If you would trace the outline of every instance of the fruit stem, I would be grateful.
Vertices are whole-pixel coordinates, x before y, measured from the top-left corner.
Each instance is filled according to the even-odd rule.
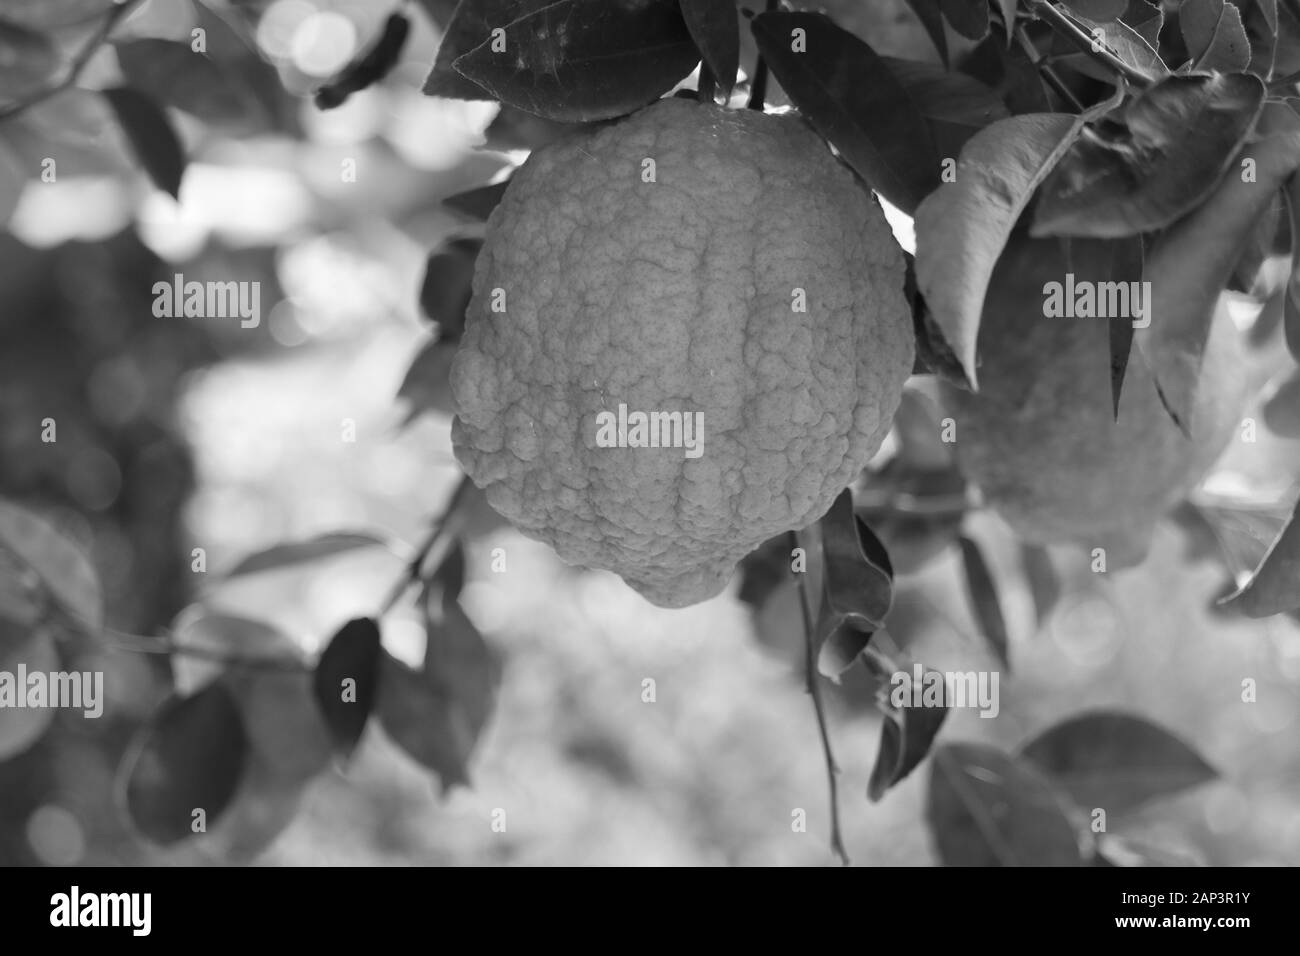
[[[807,572],[798,575],[798,586],[805,641],[805,677],[807,690],[813,702],[827,771],[831,824],[830,842],[832,850],[846,867],[851,861],[844,846],[841,833],[837,777],[839,770],[833,755],[824,707],[816,672],[813,619],[807,585]],[[797,531],[790,531],[789,540],[792,549],[801,547]]]
[[[755,70],[751,83],[750,94],[747,104],[748,109],[760,111],[764,110],[769,71],[765,60],[760,52],[756,59]],[[764,12],[775,12],[779,6],[778,0],[767,0]]]
[[[1016,40],[1030,61],[1048,84],[1067,105],[1076,113],[1082,113],[1085,108],[1055,70],[1038,51],[1031,39],[1025,26],[1021,24],[1016,27],[1014,32]]]

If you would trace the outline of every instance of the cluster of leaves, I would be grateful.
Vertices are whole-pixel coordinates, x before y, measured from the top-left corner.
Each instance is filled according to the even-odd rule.
[[[412,561],[389,606],[409,588],[418,588],[417,607],[425,623],[426,647],[421,667],[412,668],[382,646],[381,614],[345,622],[314,660],[307,659],[300,643],[268,623],[233,615],[203,601],[183,612],[166,638],[146,638],[105,632],[97,576],[81,549],[42,519],[17,505],[0,502],[0,662],[23,662],[28,670],[59,671],[63,643],[104,639],[171,656],[176,688],[139,730],[120,767],[118,799],[137,832],[160,846],[198,837],[204,846],[226,858],[248,858],[260,852],[295,817],[303,791],[314,778],[351,756],[372,717],[395,744],[438,777],[442,790],[469,783],[468,761],[493,708],[501,675],[500,663],[459,602],[466,574],[463,547],[443,523]],[[367,532],[341,532],[272,547],[246,557],[226,574],[222,583],[275,572],[298,572],[362,549],[393,548],[391,541]],[[0,710],[0,758],[22,751],[46,731],[55,710],[46,708]]]

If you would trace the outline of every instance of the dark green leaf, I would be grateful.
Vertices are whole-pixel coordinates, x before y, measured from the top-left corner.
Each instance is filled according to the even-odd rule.
[[[945,340],[952,346],[972,386],[976,386],[976,345],[985,296],[994,269],[1014,225],[1038,185],[1074,141],[1082,121],[1078,117],[1056,114],[1030,114],[997,121],[974,136],[962,150],[955,182],[942,185],[923,202],[916,212],[917,261],[916,268],[918,287]]]
[[[909,701],[900,705],[882,692],[880,706],[883,717],[880,745],[868,784],[868,798],[873,802],[879,801],[887,791],[909,775],[929,752],[948,713],[948,707],[912,706]],[[866,665],[882,686],[892,686],[893,675],[904,669],[904,663],[893,661],[877,651],[869,650],[865,656]]]
[[[77,624],[96,635],[103,626],[103,599],[98,574],[86,554],[72,541],[44,520],[26,509],[0,499],[0,551],[6,551],[39,579],[39,583],[65,613],[71,616]]]
[[[1079,836],[1069,814],[1076,812],[1065,795],[1028,762],[1016,760],[989,746],[976,744],[952,744],[934,749],[926,811],[926,818],[942,863],[949,866],[1078,866],[1084,864]]]
[[[1220,603],[1231,606],[1252,618],[1261,618],[1296,609],[1300,604],[1300,518],[1300,501],[1296,509],[1247,583]]]
[[[1174,76],[1143,92],[1127,106],[1121,123],[1109,119],[1082,135],[1043,184],[1031,232],[1034,236],[1065,235],[1116,238],[1164,228],[1200,204],[1214,190],[1257,121],[1264,104],[1264,86],[1257,77],[1241,74],[1205,76]]]
[[[987,0],[941,0],[941,7],[945,18],[957,33],[971,40],[980,40],[988,34],[990,27],[990,20]]]
[[[152,97],[159,102],[178,108],[205,121],[240,128],[256,125],[262,117],[260,102],[236,74],[224,69],[208,56],[194,51],[188,43],[148,38],[129,40],[116,45],[117,56],[129,86]]]
[[[355,748],[376,705],[381,663],[381,634],[377,623],[373,619],[362,618],[349,621],[331,639],[318,660],[313,677],[313,690],[334,744],[335,753],[347,758]]]
[[[421,285],[420,304],[422,312],[439,326],[439,338],[446,340],[457,340],[463,330],[466,312],[471,296],[471,284],[478,252],[482,246],[482,240],[474,238],[457,238],[446,243],[429,257]]]
[[[1048,551],[1040,545],[1022,544],[1020,551],[1021,564],[1034,603],[1036,622],[1040,627],[1050,614],[1061,596],[1061,584]]]
[[[1008,636],[995,582],[979,547],[973,540],[963,535],[958,538],[963,558],[963,566],[967,592],[976,619],[985,638],[1005,669],[1010,670]]]
[[[170,697],[139,732],[122,764],[126,809],[135,828],[154,843],[170,845],[194,834],[195,810],[203,810],[209,827],[230,804],[240,784],[248,756],[248,738],[234,698],[226,684],[216,681],[190,697]]]
[[[739,62],[739,14],[734,0],[681,0],[681,9],[688,28],[705,62],[712,72],[724,96],[728,96],[735,84]]]
[[[1168,77],[1169,70],[1145,34],[1122,20],[1099,22],[1080,15],[1074,15],[1083,30],[1100,42],[1121,61],[1137,71],[1155,79]],[[1096,62],[1088,53],[1072,52],[1059,58],[1064,63],[1082,73],[1113,85],[1119,81],[1111,67]],[[1143,25],[1149,31],[1150,21]]]
[[[908,93],[884,61],[867,44],[819,13],[761,13],[751,24],[760,51],[792,101],[865,181],[892,203],[910,214],[939,181],[939,158],[928,127]],[[794,30],[805,30],[806,52],[792,50],[791,36]]]
[[[1126,10],[1128,6],[1128,0],[1062,0],[1063,5],[1076,14],[1101,22],[1111,21],[1120,17]]]
[[[554,0],[476,0],[469,3],[460,3],[446,26],[433,68],[423,84],[422,90],[425,94],[467,100],[487,100],[493,98],[483,87],[461,75],[453,66],[455,60],[477,47],[490,38],[493,29],[503,28],[517,20],[550,4]]]
[[[457,348],[455,342],[436,340],[424,346],[411,363],[396,396],[409,404],[409,411],[404,423],[408,423],[421,414],[432,411],[448,415],[455,413],[455,405],[450,385],[450,372]]]
[[[374,547],[388,547],[389,543],[382,538],[367,532],[336,532],[322,535],[302,541],[277,545],[251,555],[240,562],[226,575],[227,579],[266,571],[277,570],[330,558],[358,549]]]
[[[118,87],[103,92],[112,107],[135,151],[155,185],[177,199],[186,161],[180,141],[163,109],[150,97],[129,88]]]
[[[1249,71],[1267,80],[1274,73],[1274,62],[1280,27],[1277,0],[1233,0],[1241,15],[1251,52]]]
[[[1142,718],[1120,713],[1096,712],[1073,717],[1046,730],[1021,748],[1021,756],[1035,765],[1070,793],[1077,804],[1085,809],[1104,808],[1113,813],[1125,813],[1153,799],[1170,795],[1214,779],[1218,774],[1189,746],[1162,728]]]
[[[904,88],[928,124],[940,156],[956,156],[969,138],[989,124],[1008,115],[1006,107],[994,91],[979,81],[965,74],[947,71],[933,64],[882,56],[883,61]]]
[[[675,0],[645,0],[635,5],[610,4],[607,0],[558,0],[506,26],[503,52],[495,52],[491,38],[455,60],[454,69],[489,92],[495,99],[551,120],[580,122],[619,117],[655,100],[693,71],[700,57]]]
[[[491,184],[462,192],[449,197],[442,201],[444,205],[479,221],[486,221],[492,212],[500,202],[509,184],[509,180],[498,183]]]
[[[851,617],[872,630],[884,623],[892,601],[892,571],[877,539],[867,530],[875,560],[869,557],[863,537],[864,526],[854,513],[851,493],[847,489],[841,492],[820,524],[825,558],[825,591],[831,608],[839,615]]]
[[[920,21],[934,45],[945,67],[949,66],[949,53],[946,35],[939,0],[906,0],[907,4]]]
[[[1190,65],[1193,70],[1204,71],[1236,72],[1245,70],[1251,61],[1251,48],[1240,14],[1236,6],[1223,0],[1187,0],[1179,8],[1179,24],[1190,58]]]

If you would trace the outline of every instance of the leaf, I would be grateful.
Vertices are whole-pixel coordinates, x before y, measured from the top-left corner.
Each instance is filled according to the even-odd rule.
[[[1174,76],[1141,93],[1125,108],[1122,125],[1109,119],[1079,138],[1043,184],[1031,232],[1034,237],[1057,235],[1117,238],[1166,227],[1199,205],[1213,192],[1256,123],[1264,104],[1265,88],[1258,78],[1243,74],[1203,76]]]
[[[688,29],[705,62],[713,74],[724,96],[729,96],[735,84],[739,63],[740,50],[739,31],[739,14],[734,0],[681,0],[681,10]]]
[[[76,544],[44,520],[26,509],[0,499],[0,550],[7,551],[38,578],[40,584],[64,613],[68,614],[78,626],[96,635],[103,628],[103,599],[98,574],[88,558]]]
[[[1153,799],[1168,796],[1214,779],[1219,775],[1191,748],[1164,729],[1140,717],[1114,712],[1093,712],[1070,718],[1044,731],[1021,748],[1021,754],[1069,792],[1077,804],[1085,809],[1104,808],[1113,813],[1126,813]]]
[[[423,413],[434,412],[449,415],[455,414],[455,403],[450,384],[450,372],[457,348],[456,343],[437,340],[425,345],[413,360],[398,391],[397,397],[408,402],[409,410],[403,424],[408,424]]]
[[[367,532],[332,532],[301,541],[282,544],[257,552],[245,558],[226,574],[227,580],[246,575],[285,569],[334,557],[358,549],[374,547],[389,547],[389,543],[377,535]]]
[[[1144,248],[1142,236],[1138,235],[1110,241],[1084,239],[1067,240],[1067,262],[1069,270],[1093,282],[1095,288],[1101,288],[1104,283],[1119,282],[1130,288],[1144,278]],[[1110,360],[1110,377],[1113,417],[1118,420],[1122,388],[1132,351],[1135,314],[1119,314],[1108,316],[1108,348]],[[1134,311],[1130,302],[1128,312]]]
[[[1292,247],[1292,269],[1286,288],[1286,293],[1283,302],[1283,326],[1285,339],[1290,355],[1300,363],[1300,174],[1293,174],[1288,181],[1285,192],[1289,216]]]
[[[989,11],[986,0],[941,0],[941,7],[945,18],[957,33],[971,40],[981,40],[989,33],[990,25]]]
[[[883,60],[868,45],[821,14],[772,12],[755,16],[751,27],[762,55],[790,99],[870,187],[880,192],[889,202],[910,214],[939,181],[939,159],[929,130],[906,90]],[[790,37],[796,28],[806,31],[806,52],[793,52]]]
[[[0,137],[0,231],[4,230],[21,199],[27,179],[27,171],[20,156]]]
[[[1262,408],[1262,417],[1267,428],[1275,434],[1283,437],[1296,439],[1300,437],[1300,369],[1293,369],[1288,376],[1266,399]]]
[[[452,600],[458,600],[464,585],[466,574],[466,559],[463,544],[458,538],[453,543],[432,577],[431,584],[440,589],[443,597]]]
[[[351,755],[363,732],[369,717],[375,708],[381,662],[381,634],[376,620],[360,618],[348,622],[333,636],[318,660],[312,680],[315,696],[333,740],[335,752],[345,758]]]
[[[423,94],[469,100],[487,100],[492,98],[484,88],[457,72],[453,65],[456,59],[474,49],[490,38],[492,31],[507,25],[550,4],[554,0],[477,0],[471,3],[460,3],[446,26],[434,64],[422,87]]]
[[[976,348],[981,312],[992,272],[1016,221],[1038,185],[1073,142],[1080,128],[1079,118],[1057,114],[1029,114],[998,121],[975,135],[961,151],[955,182],[942,185],[923,202],[916,212],[917,259],[916,268],[918,287],[946,341],[951,344],[972,386],[977,387]]]
[[[457,238],[446,243],[428,258],[421,286],[420,303],[422,312],[439,326],[439,339],[457,340],[463,330],[466,310],[470,302],[472,291],[471,286],[477,255],[483,244],[480,238]]]
[[[1187,0],[1179,8],[1180,29],[1189,53],[1191,70],[1203,71],[1238,72],[1246,69],[1251,59],[1251,47],[1239,12],[1236,6],[1223,0]]]
[[[997,587],[979,546],[964,534],[958,538],[963,558],[963,567],[968,597],[982,633],[1004,668],[1009,671],[1010,665],[1007,628],[998,597]]]
[[[1262,618],[1300,608],[1300,519],[1300,500],[1295,510],[1249,580],[1233,594],[1218,603],[1230,606],[1253,618]]]
[[[39,30],[85,24],[105,16],[111,9],[116,0],[5,0],[4,7],[5,18],[34,30]]]
[[[919,20],[929,36],[936,49],[945,68],[949,65],[949,53],[946,34],[941,13],[939,0],[906,0],[909,7]]]
[[[941,861],[946,866],[1080,866],[1084,861],[1067,797],[1030,764],[1013,758],[989,746],[978,744],[953,744],[934,749],[925,815]]]
[[[885,56],[882,60],[902,86],[928,124],[940,156],[956,156],[967,140],[979,130],[1009,115],[1006,106],[991,88],[966,74],[947,71],[933,64]]]
[[[177,199],[186,161],[181,143],[166,114],[152,98],[129,88],[119,87],[105,90],[104,94],[118,119],[134,150],[155,185]]]
[[[443,200],[443,204],[456,211],[480,221],[486,221],[492,212],[500,202],[509,184],[507,180],[458,193]]]
[[[428,641],[423,669],[417,672],[385,654],[381,667],[382,691],[377,715],[386,733],[413,758],[439,775],[444,793],[454,785],[469,785],[468,761],[495,704],[502,670],[498,661],[455,599],[444,593],[439,602],[440,612],[436,614],[425,596]]]
[[[1170,72],[1157,51],[1149,41],[1147,35],[1122,20],[1100,22],[1078,14],[1073,16],[1088,34],[1101,43],[1117,58],[1137,71],[1157,80],[1170,76]],[[1115,86],[1118,80],[1113,70],[1094,61],[1087,53],[1077,52],[1059,58],[1077,71]]]
[[[907,777],[928,754],[938,733],[948,714],[948,707],[895,706],[889,698],[880,707],[883,717],[880,743],[869,781],[867,795],[872,802],[878,802],[889,789]],[[884,686],[891,686],[893,675],[903,670],[899,664],[874,651],[865,655],[868,667]]]
[[[700,57],[675,0],[644,0],[636,4],[612,4],[605,0],[558,0],[505,26],[505,52],[495,52],[490,38],[454,61],[454,69],[489,92],[494,99],[549,119],[572,122],[620,117],[655,100],[692,72]]]
[[[193,835],[194,811],[203,809],[208,823],[215,821],[230,804],[240,784],[248,757],[248,739],[233,696],[224,683],[216,682],[189,697],[171,696],[139,731],[122,764],[122,782],[126,808],[133,825],[144,836],[157,844],[170,845]]]
[[[19,667],[25,668],[28,674],[38,673],[51,674],[60,670],[61,663],[51,632],[0,615],[0,673],[11,686],[16,697],[25,700],[29,689],[18,679]],[[46,706],[13,706],[17,701],[6,700],[0,707],[0,763],[24,752],[43,736],[54,720],[57,708]]]
[[[1040,545],[1023,544],[1019,547],[1021,564],[1034,603],[1036,624],[1041,626],[1048,617],[1061,596],[1061,584],[1048,551]]]
[[[1234,6],[1238,7],[1251,51],[1249,71],[1267,80],[1273,73],[1275,53],[1279,32],[1279,12],[1276,0],[1234,0]]]
[[[1074,13],[1095,21],[1111,21],[1119,18],[1126,10],[1128,6],[1128,0],[1061,0],[1062,4]]]
[[[298,645],[284,633],[263,622],[195,607],[182,613],[173,629],[173,639],[178,650],[171,658],[176,692],[190,695],[219,679],[232,691],[249,739],[250,758],[273,765],[277,777],[286,782],[303,783],[327,767],[332,751],[332,741],[313,692],[312,677]],[[181,649],[196,649],[239,660],[239,664],[226,664]]]
[[[892,571],[877,539],[854,514],[851,493],[846,489],[839,494],[821,523],[825,564],[825,590],[832,609],[838,614],[855,618],[874,628],[884,623],[892,602]]]
[[[204,53],[195,52],[188,43],[152,38],[128,40],[115,45],[117,56],[128,86],[151,96],[157,101],[178,108],[207,122],[243,128],[253,125],[261,116],[260,104],[250,90],[232,73],[224,69]]]
[[[25,96],[38,91],[49,81],[59,64],[58,54],[48,36],[24,26],[0,17],[0,104],[20,102]]]

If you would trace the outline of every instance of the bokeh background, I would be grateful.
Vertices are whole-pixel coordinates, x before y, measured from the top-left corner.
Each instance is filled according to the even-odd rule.
[[[229,588],[214,583],[221,570],[256,548],[339,528],[377,528],[414,543],[459,482],[445,410],[417,414],[397,394],[408,366],[432,336],[418,303],[427,255],[450,238],[480,234],[481,225],[442,206],[440,200],[500,176],[554,130],[491,104],[432,99],[419,93],[448,3],[408,4],[414,35],[392,77],[324,114],[304,95],[338,71],[373,38],[390,6],[363,0],[287,0],[202,6],[151,0],[124,24],[126,34],[183,39],[216,10],[259,54],[231,45],[213,53],[254,86],[267,117],[248,128],[176,114],[191,160],[178,202],[150,187],[91,93],[74,89],[0,126],[0,155],[59,158],[59,182],[26,181],[0,247],[0,493],[42,511],[89,550],[103,579],[113,628],[155,634],[196,598],[278,624],[310,653],[346,618],[372,612],[403,568],[399,556],[367,553]],[[61,719],[32,750],[0,764],[0,864],[828,864],[825,769],[802,674],[801,625],[787,592],[754,609],[734,593],[680,612],[653,609],[611,575],[568,568],[479,509],[473,527],[463,605],[506,664],[499,704],[472,766],[474,786],[441,797],[432,777],[372,727],[349,768],[318,779],[296,803],[242,808],[254,853],[216,845],[153,849],[129,833],[112,801],[115,770],[128,738],[169,690],[167,661],[106,644],[84,652],[79,668],[106,670],[109,699],[103,721]],[[1300,864],[1300,625],[1289,617],[1246,623],[1210,609],[1226,578],[1201,538],[1169,522],[1142,567],[1102,576],[1071,551],[1051,551],[1064,595],[1039,625],[1014,543],[996,519],[979,515],[968,528],[990,554],[1012,633],[1013,674],[1004,676],[998,719],[955,711],[940,740],[984,740],[1010,749],[1058,719],[1092,708],[1123,708],[1172,728],[1221,770],[1223,779],[1111,826],[1193,862]],[[881,729],[865,681],[826,689],[842,782],[847,847],[857,864],[929,865],[935,860],[922,815],[928,764],[874,805],[864,796]],[[996,668],[965,600],[957,553],[950,549],[900,581],[889,629],[936,669]],[[152,283],[180,271],[188,279],[260,281],[263,323],[253,330],[230,319],[155,319]],[[1284,499],[1300,467],[1300,445],[1261,434],[1259,443],[1236,442],[1202,493],[1270,502]],[[934,55],[903,4],[828,4],[882,51],[924,58]],[[384,643],[396,656],[418,662],[424,637],[413,612],[389,619]],[[117,67],[108,52],[86,70],[85,86],[111,84]],[[41,445],[32,421],[59,420],[57,450]],[[486,573],[491,548],[506,548],[508,573]],[[204,547],[210,574],[191,573],[189,553]],[[1259,681],[1258,703],[1240,702],[1245,677]],[[807,810],[808,832],[791,832],[792,809]],[[507,832],[492,831],[491,812],[507,808]],[[657,702],[642,703],[643,679],[656,680]],[[356,162],[356,182],[340,180],[344,162]]]

